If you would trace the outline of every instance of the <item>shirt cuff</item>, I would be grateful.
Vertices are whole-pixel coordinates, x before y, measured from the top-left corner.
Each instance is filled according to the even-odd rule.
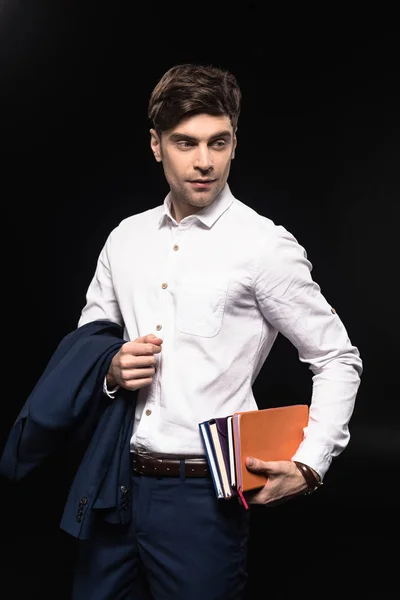
[[[328,454],[324,448],[316,446],[312,448],[303,444],[292,457],[293,462],[295,460],[302,462],[316,471],[322,480],[324,477],[330,466],[333,458]]]
[[[105,376],[103,383],[103,393],[107,395],[107,396],[111,398],[115,398],[115,395],[118,390],[120,386],[118,385],[114,388],[110,390],[109,388],[108,390],[106,378]]]

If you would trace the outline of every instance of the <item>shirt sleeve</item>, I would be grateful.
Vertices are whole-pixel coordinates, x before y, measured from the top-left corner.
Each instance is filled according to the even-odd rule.
[[[107,385],[107,380],[105,376],[103,383],[103,393],[109,397],[113,399],[114,398],[117,391],[119,390],[120,386],[118,385],[113,388],[110,390]]]
[[[110,320],[123,326],[123,321],[116,295],[113,280],[111,267],[112,239],[112,232],[108,237],[99,255],[94,275],[89,285],[86,295],[86,302],[81,313],[78,323],[78,327],[94,320],[105,319]]]
[[[277,235],[273,242],[266,242],[257,260],[254,276],[254,287],[257,302],[264,318],[296,347],[301,362],[308,363],[313,374],[309,421],[304,433],[304,439],[292,459],[300,461],[315,469],[323,479],[333,458],[341,453],[349,443],[350,435],[348,425],[353,412],[362,370],[362,363],[358,349],[351,342],[343,322],[321,292],[320,286],[311,277],[312,266],[305,250],[285,228],[277,226]]]

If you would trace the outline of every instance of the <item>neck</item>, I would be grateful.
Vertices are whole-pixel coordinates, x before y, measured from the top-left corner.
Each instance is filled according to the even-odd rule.
[[[171,214],[178,224],[184,218],[197,213],[204,207],[196,207],[186,204],[181,204],[177,202],[173,199],[171,199]]]

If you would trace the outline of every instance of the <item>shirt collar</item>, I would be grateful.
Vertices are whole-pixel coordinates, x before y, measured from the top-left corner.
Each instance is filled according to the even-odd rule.
[[[226,183],[222,190],[211,204],[198,212],[185,219],[196,218],[209,228],[211,228],[224,212],[229,208],[233,201],[234,197],[231,192],[228,183]],[[176,223],[176,222],[171,213],[172,206],[171,195],[170,191],[165,198],[162,213],[159,220],[159,227],[168,219]]]

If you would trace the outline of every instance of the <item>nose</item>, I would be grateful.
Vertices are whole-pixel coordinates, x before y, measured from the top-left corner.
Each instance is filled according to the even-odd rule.
[[[195,158],[194,167],[195,168],[201,171],[208,172],[213,168],[213,163],[211,154],[210,150],[207,146],[203,146],[199,145],[197,149]]]

